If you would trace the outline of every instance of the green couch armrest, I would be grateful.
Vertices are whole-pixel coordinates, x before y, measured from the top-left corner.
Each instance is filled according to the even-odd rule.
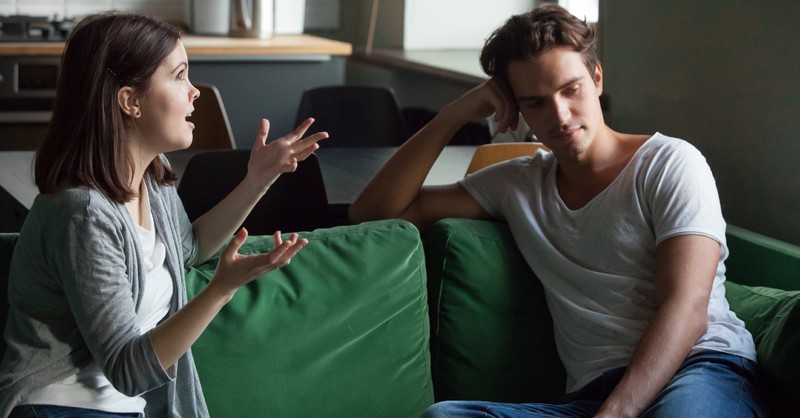
[[[547,308],[542,287],[517,248],[506,225],[502,223],[461,219],[446,219],[435,224],[425,237],[425,246],[432,328],[431,345],[434,387],[437,401],[451,399],[474,399],[511,402],[555,402],[562,398],[565,387],[565,372],[556,352],[551,318]]]
[[[800,290],[800,247],[735,226],[728,225],[726,235],[729,256],[726,262],[726,276],[728,280],[739,284],[753,286],[763,286],[787,290]]]
[[[300,234],[309,240],[309,245],[294,257],[290,265],[269,273],[239,290],[233,299],[217,316],[192,349],[211,416],[224,417],[271,416],[378,417],[417,417],[433,400],[428,344],[429,332],[423,251],[418,231],[408,222],[392,220],[326,229]],[[187,272],[187,287],[191,296],[203,289],[213,275],[217,260],[213,259]],[[272,236],[249,237],[240,254],[260,253],[273,249]]]

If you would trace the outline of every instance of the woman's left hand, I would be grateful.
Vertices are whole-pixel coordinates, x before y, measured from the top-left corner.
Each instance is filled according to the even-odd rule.
[[[266,141],[270,125],[268,120],[262,119],[257,137],[252,148],[248,165],[247,177],[261,189],[265,191],[282,173],[296,171],[298,161],[302,161],[319,148],[318,141],[328,138],[328,134],[324,132],[319,132],[304,138],[303,136],[314,121],[312,117],[304,121],[292,132],[280,138],[268,143]]]
[[[238,251],[245,242],[248,235],[246,229],[242,228],[235,235],[223,252],[219,260],[215,273],[209,286],[213,286],[229,297],[232,297],[236,290],[262,275],[285,266],[291,262],[292,257],[308,244],[308,240],[304,238],[299,238],[297,233],[291,234],[288,240],[284,241],[279,230],[274,233],[274,249],[268,253],[249,255],[241,255]]]

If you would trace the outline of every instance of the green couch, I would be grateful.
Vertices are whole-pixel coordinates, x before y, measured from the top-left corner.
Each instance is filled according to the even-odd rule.
[[[435,400],[472,398],[511,401],[557,401],[563,392],[564,374],[552,341],[552,328],[541,287],[511,240],[507,227],[501,223],[450,219],[439,222],[422,239],[413,225],[397,220],[372,222],[302,233],[311,242],[289,265],[242,288],[192,348],[212,416],[217,417],[414,417]],[[800,396],[800,369],[795,358],[800,352],[800,248],[730,226],[728,236],[731,251],[728,290],[731,305],[755,336],[768,390],[778,416],[798,416],[792,401]],[[17,236],[0,233],[0,297],[4,300],[9,259]],[[188,292],[195,295],[213,275],[215,259],[187,271]],[[270,250],[272,237],[250,237],[241,251],[246,254]]]
[[[427,235],[425,244],[432,334],[431,338],[432,370],[436,399],[487,399],[517,402],[558,400],[563,391],[565,377],[552,340],[552,327],[541,287],[514,244],[507,226],[499,223],[448,218],[436,224]],[[754,335],[759,360],[764,372],[764,383],[776,417],[800,417],[797,401],[800,397],[800,276],[800,248],[729,225],[727,236],[730,253],[726,286],[727,297],[732,308]]]

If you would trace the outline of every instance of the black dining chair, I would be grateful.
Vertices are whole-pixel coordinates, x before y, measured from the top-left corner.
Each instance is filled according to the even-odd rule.
[[[330,227],[328,202],[321,171],[317,157],[312,154],[306,160],[299,162],[296,171],[282,174],[268,190],[241,225],[248,229],[249,235],[267,235],[279,230],[283,232],[310,231],[319,228]],[[225,150],[197,153],[190,158],[179,181],[178,192],[189,218],[193,221],[217,204],[239,184],[246,174],[250,150]]]
[[[200,96],[194,103],[194,110],[189,120],[195,124],[195,128],[193,132],[193,141],[189,149],[193,150],[236,149],[236,144],[221,96],[215,85],[204,83],[193,83],[200,92]]]
[[[409,137],[409,130],[402,114],[394,92],[391,88],[373,86],[351,85],[339,85],[312,88],[303,92],[296,117],[295,126],[310,116],[316,119],[312,131],[327,131],[331,139],[326,142],[326,147],[364,146],[399,146]]]
[[[0,233],[15,232],[19,232],[29,211],[25,206],[3,187],[0,187]]]

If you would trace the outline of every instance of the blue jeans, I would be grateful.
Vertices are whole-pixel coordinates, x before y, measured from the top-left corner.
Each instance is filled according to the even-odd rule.
[[[738,356],[720,353],[703,353],[687,358],[673,378],[659,394],[651,405],[640,417],[651,418],[716,417],[768,417],[766,403],[759,387],[757,365],[753,362]],[[612,391],[624,374],[626,368],[616,368],[608,371],[582,388],[567,395],[563,404],[543,404],[531,403],[521,404],[475,401],[447,401],[434,404],[423,413],[423,418],[485,417],[592,417]]]
[[[8,418],[100,418],[143,417],[141,413],[113,413],[89,409],[78,408],[50,405],[25,405],[15,407],[11,412]]]

